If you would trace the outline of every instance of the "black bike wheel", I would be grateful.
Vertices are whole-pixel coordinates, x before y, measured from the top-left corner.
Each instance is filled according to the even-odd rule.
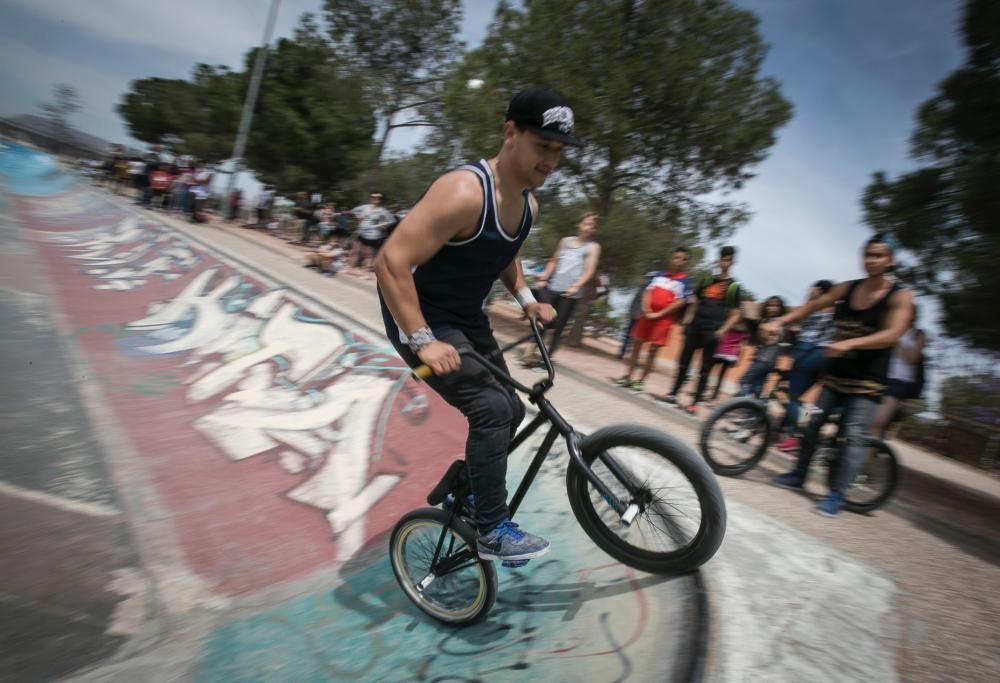
[[[689,448],[669,435],[643,426],[622,425],[602,429],[586,437],[581,445],[583,459],[617,498],[627,506],[635,503],[640,511],[630,525],[625,526],[620,517],[577,466],[570,466],[567,473],[567,490],[574,515],[590,538],[609,555],[626,565],[651,573],[676,574],[694,571],[714,556],[724,537],[726,526],[726,507],[722,493],[712,473]],[[607,465],[608,460],[618,467],[638,490],[634,497]]]
[[[772,439],[772,426],[764,403],[750,398],[734,398],[718,406],[704,422],[700,437],[700,447],[702,456],[714,472],[721,476],[738,476],[755,467],[766,454]]]
[[[899,483],[900,469],[896,455],[888,445],[875,438],[869,440],[864,459],[857,474],[844,493],[844,507],[850,511],[857,513],[866,513],[877,509],[886,503],[893,494]],[[828,485],[831,484],[837,466],[835,462],[830,464],[828,471]]]
[[[449,513],[437,508],[423,508],[408,513],[395,525],[390,538],[390,555],[392,567],[397,580],[406,595],[421,611],[442,622],[454,625],[473,624],[485,618],[496,600],[498,585],[497,573],[493,563],[479,559],[475,551],[476,533],[469,524],[460,518],[454,516],[444,541],[436,569],[430,567],[443,529],[448,523]]]

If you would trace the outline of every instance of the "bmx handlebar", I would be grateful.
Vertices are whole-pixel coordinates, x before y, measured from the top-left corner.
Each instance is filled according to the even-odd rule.
[[[514,378],[503,369],[472,349],[459,349],[460,355],[473,359],[479,362],[498,378],[522,392],[529,394],[541,393],[551,385],[554,378],[554,368],[543,340],[541,329],[537,316],[530,316],[529,321],[531,328],[531,332],[500,349],[501,353],[517,346],[529,340],[533,340],[539,349],[543,363],[547,371],[547,380],[540,381],[532,387],[526,386]],[[413,369],[413,373],[418,379],[425,380],[435,375],[433,370],[425,364],[421,364]]]

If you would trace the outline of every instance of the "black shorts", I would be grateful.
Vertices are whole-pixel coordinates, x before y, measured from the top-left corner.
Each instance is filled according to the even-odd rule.
[[[358,238],[362,245],[372,248],[379,249],[385,241],[385,238],[378,238],[372,239],[363,237],[359,235]]]
[[[909,399],[914,397],[915,383],[897,379],[889,379],[887,385],[887,390],[886,394],[901,401]]]

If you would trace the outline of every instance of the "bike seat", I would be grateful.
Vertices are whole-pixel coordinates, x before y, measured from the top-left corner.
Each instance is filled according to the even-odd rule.
[[[455,494],[456,499],[462,499],[467,492],[467,478],[465,475],[465,460],[456,460],[449,467],[440,481],[427,496],[427,503],[432,506],[436,506],[442,503],[447,495],[451,493]]]

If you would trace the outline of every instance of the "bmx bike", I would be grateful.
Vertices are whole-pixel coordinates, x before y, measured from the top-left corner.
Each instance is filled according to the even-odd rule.
[[[554,383],[554,369],[535,319],[530,319],[531,333],[500,350],[506,351],[533,338],[548,376],[527,387],[475,351],[462,352],[462,363],[479,363],[496,377],[524,394],[538,410],[537,415],[514,436],[508,452],[513,452],[545,424],[550,425],[508,506],[513,518],[558,437],[564,438],[570,461],[566,476],[566,489],[573,514],[587,535],[604,551],[623,564],[650,573],[673,575],[695,571],[715,555],[727,529],[724,497],[711,471],[690,448],[666,433],[640,425],[608,426],[585,436],[575,430],[555,409],[545,396]],[[477,556],[474,504],[463,460],[454,461],[426,499],[429,507],[417,509],[401,517],[391,532],[389,550],[394,575],[407,597],[428,616],[452,625],[471,624],[486,618],[498,595],[498,575],[494,563]],[[415,369],[417,377],[430,377],[430,369],[423,365]]]
[[[781,430],[790,398],[786,386],[789,370],[775,370],[779,379],[763,398],[745,396],[733,398],[719,405],[705,420],[700,435],[700,450],[704,459],[715,473],[721,476],[739,476],[751,470],[763,460]],[[878,438],[868,436],[865,456],[857,474],[844,493],[844,508],[857,513],[867,513],[879,508],[889,500],[899,483],[900,469],[896,455],[890,446]],[[820,409],[813,409],[814,419],[821,417],[828,423],[819,434],[814,461],[825,465],[827,484],[831,483],[838,466],[842,442],[840,417],[836,413],[824,416],[817,415]]]

